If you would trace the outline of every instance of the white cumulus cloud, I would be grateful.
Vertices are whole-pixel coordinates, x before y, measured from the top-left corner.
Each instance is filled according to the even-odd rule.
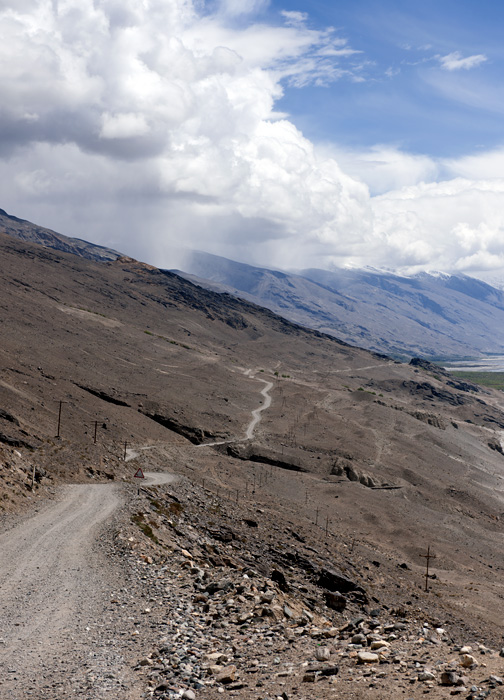
[[[468,70],[480,65],[488,60],[486,56],[482,54],[478,54],[464,57],[460,52],[456,51],[446,55],[438,57],[440,64],[443,69],[449,71],[462,70]]]
[[[174,267],[173,246],[182,244],[254,263],[290,267],[369,264],[410,271],[428,268],[471,271],[502,268],[504,245],[504,150],[443,162],[386,144],[353,152],[340,147],[314,144],[276,106],[286,85],[326,84],[342,79],[360,80],[365,58],[332,28],[311,30],[306,13],[286,12],[279,26],[254,19],[265,0],[222,0],[213,11],[189,0],[4,0],[0,4],[0,175],[3,209],[65,233],[108,245],[160,266]],[[476,66],[486,57],[451,54],[441,59],[448,70]]]
[[[189,0],[69,0],[4,1],[0,7],[0,84],[2,88],[0,159],[4,208],[70,234],[82,236],[124,249],[160,265],[170,265],[170,244],[183,240],[203,248],[240,250],[245,257],[273,257],[280,264],[287,249],[290,261],[303,256],[303,248],[320,257],[337,245],[345,246],[369,227],[368,187],[342,172],[336,162],[319,158],[313,146],[291,122],[275,112],[275,103],[283,95],[283,81],[299,84],[330,82],[352,70],[343,63],[355,51],[333,30],[310,30],[302,13],[288,13],[279,27],[250,20],[237,29],[228,18],[253,14],[267,4],[262,0],[221,0],[214,13],[202,12]]]

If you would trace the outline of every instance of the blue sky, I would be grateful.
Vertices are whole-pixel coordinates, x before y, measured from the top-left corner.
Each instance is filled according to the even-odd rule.
[[[494,2],[461,0],[319,2],[246,0],[0,0],[0,178],[3,209],[66,234],[97,242],[161,267],[180,266],[180,247],[203,250],[242,261],[285,269],[368,265],[408,274],[426,270],[467,273],[504,284],[504,227],[503,46],[504,7]]]
[[[504,107],[502,77],[504,5],[493,2],[476,2],[467,0],[417,3],[407,2],[357,0],[353,2],[310,2],[308,12],[308,24],[317,27],[334,26],[337,35],[346,39],[349,47],[358,52],[343,63],[351,74],[325,87],[288,88],[278,107],[290,113],[292,119],[309,139],[336,141],[355,148],[370,147],[378,143],[394,144],[410,152],[446,157],[457,157],[478,150],[492,148],[503,143],[503,113]],[[477,56],[485,57],[471,68],[445,69],[441,58],[459,53],[461,59]],[[288,2],[289,9],[306,13],[308,4],[301,2]],[[274,3],[267,12],[274,15],[286,5]],[[361,77],[363,82],[355,82],[355,77]]]

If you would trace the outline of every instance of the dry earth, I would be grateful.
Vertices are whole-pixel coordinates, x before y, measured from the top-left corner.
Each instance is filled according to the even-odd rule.
[[[0,458],[2,644],[1,698],[119,698],[234,695],[242,698],[287,697],[382,698],[386,696],[444,698],[456,691],[477,697],[502,697],[502,688],[491,676],[502,677],[504,548],[502,539],[504,470],[501,438],[504,426],[503,395],[458,382],[434,366],[399,364],[292,325],[252,305],[201,290],[180,279],[128,260],[96,264],[1,237]],[[354,589],[341,591],[346,606],[339,611],[328,607],[321,572],[328,568],[351,580]],[[469,643],[477,665],[466,670],[462,686],[440,686],[443,671],[451,665],[462,675],[460,648]],[[149,486],[138,494],[133,475],[138,468],[178,474],[176,484]],[[357,664],[359,651],[383,640],[391,646],[372,663]],[[426,546],[434,553],[428,592],[423,591]],[[316,648],[328,647],[329,660],[317,661]],[[218,679],[225,666],[234,666],[233,679]],[[425,667],[434,674],[432,680],[417,680]],[[351,646],[354,634],[365,634],[360,647]],[[338,665],[333,676],[323,670]]]

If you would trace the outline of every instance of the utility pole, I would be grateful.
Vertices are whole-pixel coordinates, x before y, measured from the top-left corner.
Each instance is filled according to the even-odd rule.
[[[425,592],[429,592],[428,591],[429,566],[430,560],[436,558],[436,555],[430,554],[430,544],[428,547],[427,554],[423,555],[420,555],[421,557],[426,559],[426,563],[425,584]]]
[[[58,422],[57,433],[56,438],[60,438],[61,416],[62,412],[62,407],[63,403],[68,403],[65,401],[60,400],[59,403]]]

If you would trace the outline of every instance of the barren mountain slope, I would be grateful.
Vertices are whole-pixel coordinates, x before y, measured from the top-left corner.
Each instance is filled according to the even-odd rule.
[[[117,251],[79,239],[69,237],[46,228],[9,214],[0,208],[0,231],[20,240],[32,243],[36,243],[42,246],[69,253],[85,258],[104,261],[117,259],[120,255]]]
[[[268,308],[290,320],[335,336],[347,342],[398,357],[458,357],[477,356],[481,353],[501,353],[503,347],[504,293],[481,281],[464,275],[420,274],[413,277],[404,277],[388,272],[367,269],[303,270],[296,274],[256,267],[201,252],[193,252],[186,256],[182,275],[203,287],[231,293]]]
[[[426,545],[435,550],[435,594],[421,603],[464,618],[489,639],[497,640],[502,632],[494,611],[502,608],[504,552],[502,536],[504,461],[500,439],[504,426],[503,395],[460,383],[430,365],[403,365],[293,325],[247,302],[205,291],[175,276],[125,258],[101,264],[1,236],[0,241],[1,370],[0,375],[1,504],[8,511],[27,499],[32,465],[40,482],[35,493],[43,494],[57,482],[124,476],[133,470],[123,459],[125,446],[139,449],[146,463],[172,470],[229,496],[251,488],[264,467],[274,475],[261,486],[262,519],[276,523],[276,517],[288,517],[298,529],[313,528],[314,519],[336,535],[340,545],[356,541],[377,559],[381,571],[369,574],[371,591],[377,599],[398,604],[420,583]],[[262,404],[265,382],[271,382],[271,402],[250,440],[244,439],[252,411]],[[398,573],[401,562],[409,566],[408,589]],[[60,437],[55,439],[61,400]],[[198,448],[202,442],[225,444]]]

